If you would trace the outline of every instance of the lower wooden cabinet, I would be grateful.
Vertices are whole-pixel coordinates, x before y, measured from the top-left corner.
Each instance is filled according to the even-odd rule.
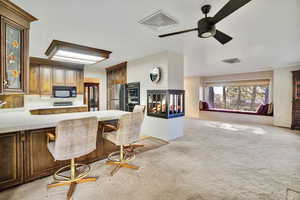
[[[55,161],[47,147],[47,133],[55,133],[55,128],[47,128],[45,129],[31,130],[23,132],[17,132],[4,134],[0,134],[0,191],[10,187],[31,181],[43,177],[51,175],[60,168],[69,164],[70,160],[62,161]],[[83,163],[85,164],[94,162],[106,158],[109,153],[117,150],[117,147],[113,144],[103,139],[101,129],[104,122],[99,122],[99,127],[96,145],[96,150],[89,154],[76,159],[75,163]]]
[[[24,182],[23,165],[23,145],[22,138],[25,136],[20,133],[20,132],[16,132],[14,133],[4,134],[0,134],[0,190],[3,189],[16,185],[20,184],[20,183]]]
[[[57,170],[64,165],[67,165],[67,162],[63,161],[55,161],[54,159],[48,150],[47,145],[47,133],[55,133],[55,128],[50,129],[46,129],[27,131],[26,134],[26,139],[24,143],[24,159],[25,165],[24,169],[25,173],[25,180],[28,181],[33,180],[37,178],[53,174]]]
[[[45,115],[56,114],[67,113],[84,112],[88,112],[88,107],[86,106],[81,106],[83,107],[78,107],[62,108],[58,108],[44,109],[40,109],[30,110],[31,114],[34,115]]]

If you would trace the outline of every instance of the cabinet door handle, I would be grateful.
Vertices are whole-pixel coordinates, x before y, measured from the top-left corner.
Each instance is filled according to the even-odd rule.
[[[4,86],[7,86],[8,84],[8,80],[4,80],[3,83]]]
[[[23,131],[21,131],[21,142],[25,142],[26,137],[25,136],[25,132]]]

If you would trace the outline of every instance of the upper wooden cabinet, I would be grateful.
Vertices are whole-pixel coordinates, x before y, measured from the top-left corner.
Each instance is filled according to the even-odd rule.
[[[28,90],[28,79],[29,49],[29,33],[30,23],[37,19],[11,2],[7,0],[0,0],[0,15],[1,19],[0,24],[1,29],[0,52],[1,59],[0,66],[1,66],[0,71],[0,93],[26,93]]]
[[[40,92],[39,90],[38,94],[45,95],[52,95],[52,87],[53,83],[52,78],[53,74],[52,73],[52,67],[47,65],[40,65],[40,72],[38,80],[37,78],[38,84],[39,86],[40,84]],[[31,66],[30,69],[31,70],[32,70]],[[30,78],[31,80],[31,77]]]
[[[29,76],[30,82],[30,94],[52,95],[52,86],[77,86],[77,94],[83,94],[83,65],[79,65],[54,61],[47,59],[37,58],[31,57],[30,60],[30,78]]]
[[[29,93],[32,94],[39,94],[41,85],[39,84],[40,74],[40,69],[39,65],[32,65],[30,66],[29,81]]]
[[[64,68],[58,67],[54,67],[53,70],[53,85],[58,86],[65,86],[66,84],[66,70]]]
[[[77,86],[77,70],[72,70],[72,69],[70,70],[65,70],[65,84],[69,86]],[[78,91],[78,88],[77,89]]]

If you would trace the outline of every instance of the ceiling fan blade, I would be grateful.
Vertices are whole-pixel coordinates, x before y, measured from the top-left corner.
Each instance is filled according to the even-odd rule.
[[[198,28],[192,28],[194,29],[190,29],[182,31],[175,32],[161,35],[158,36],[160,37],[165,37],[175,35],[184,33],[198,30]]]
[[[214,16],[212,20],[215,24],[222,20],[223,19],[237,10],[245,5],[251,1],[252,0],[230,0],[218,13]]]
[[[216,35],[215,33],[214,38],[220,42],[220,43],[224,45],[225,44],[231,40],[233,39],[233,38],[224,33],[220,31],[216,30]]]

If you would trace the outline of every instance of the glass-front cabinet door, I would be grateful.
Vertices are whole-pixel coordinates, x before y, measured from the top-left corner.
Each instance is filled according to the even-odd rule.
[[[2,86],[4,92],[24,92],[24,74],[25,76],[24,69],[24,42],[23,38],[24,34],[24,29],[20,26],[16,24],[5,19],[1,19],[2,37],[2,56],[3,60],[2,62],[3,70],[2,68],[3,78],[3,88]]]

